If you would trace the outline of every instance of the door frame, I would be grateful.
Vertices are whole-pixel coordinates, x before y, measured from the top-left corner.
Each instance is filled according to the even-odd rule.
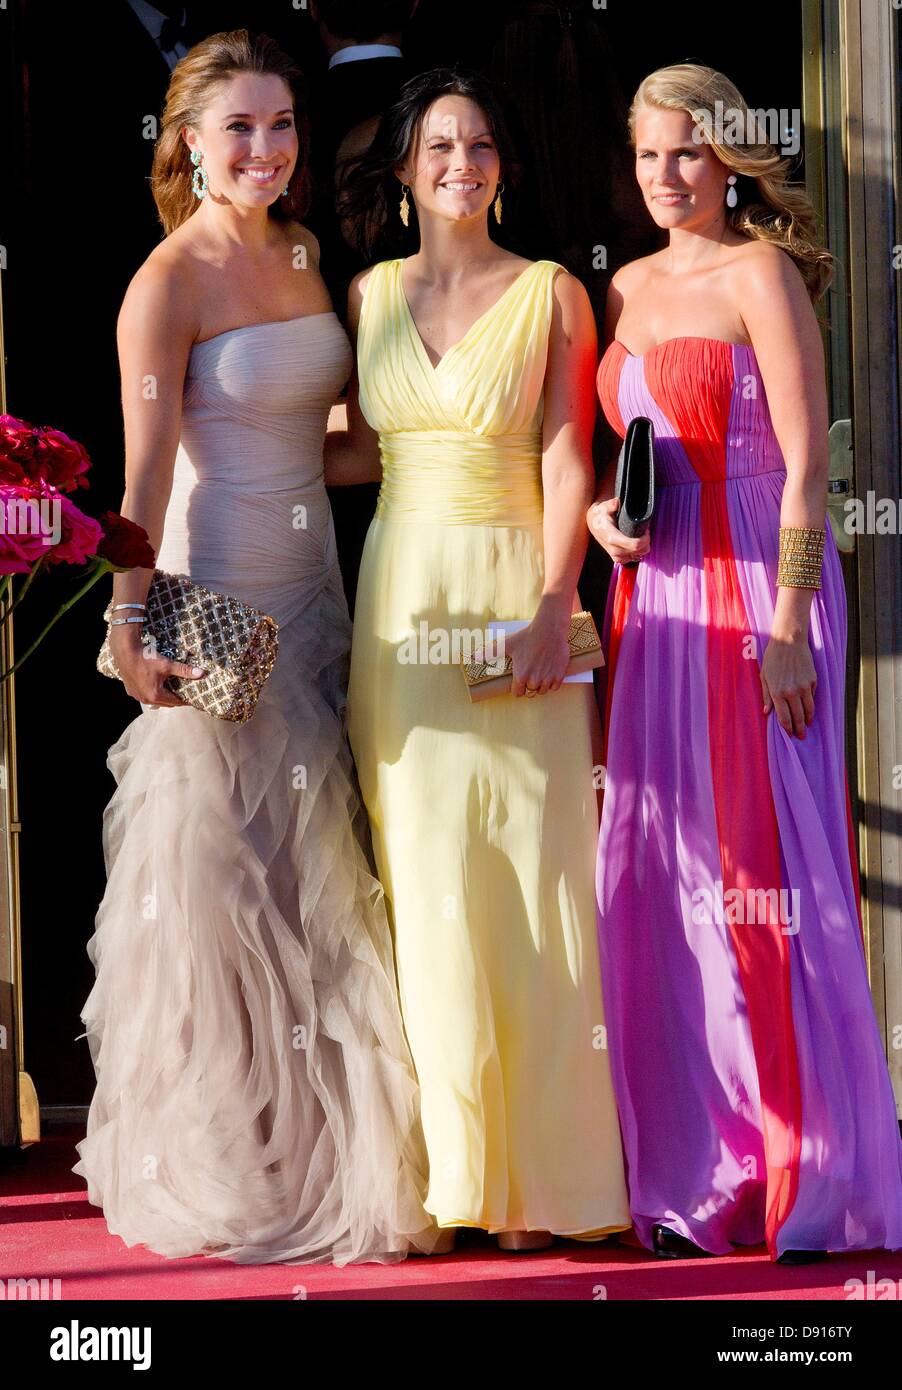
[[[892,250],[902,243],[899,207],[902,190],[902,84],[900,80],[902,9],[898,0],[803,0],[803,89],[806,179],[839,265],[825,332],[832,419],[852,420],[853,496],[899,499],[902,494],[902,311],[902,273],[894,268]],[[843,557],[849,601],[847,720],[853,816],[860,859],[864,937],[872,995],[900,1113],[902,1117],[902,784],[902,636],[902,536],[857,534],[853,554]]]

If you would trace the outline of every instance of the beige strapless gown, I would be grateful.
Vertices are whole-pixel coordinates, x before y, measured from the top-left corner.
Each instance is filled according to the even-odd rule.
[[[158,566],[250,601],[279,622],[279,655],[253,718],[242,728],[188,709],[145,708],[110,751],[108,765],[118,784],[103,820],[108,882],[88,949],[97,977],[82,1014],[98,1080],[77,1166],[112,1232],[170,1257],[209,1253],[241,1262],[399,1260],[413,1244],[429,1250],[439,1233],[422,1206],[426,1166],[414,1073],[401,1022],[382,888],[369,870],[366,829],[345,734],[345,681],[351,633],[322,473],[322,450],[328,410],[351,368],[350,346],[333,312],[228,331],[193,347],[186,382],[181,437]]]

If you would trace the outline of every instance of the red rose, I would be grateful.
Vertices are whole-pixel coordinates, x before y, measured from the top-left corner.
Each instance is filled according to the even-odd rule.
[[[86,475],[92,465],[84,447],[62,432],[48,427],[36,427],[25,421],[9,415],[2,415],[0,419],[0,483],[46,485],[66,492],[89,486]]]
[[[1,415],[0,420],[0,485],[19,486],[26,482],[25,464],[31,459],[33,452],[33,427],[27,423],[9,415]]]
[[[33,442],[34,426],[28,422],[9,415],[0,415],[0,456],[14,458],[24,461],[32,456]]]
[[[63,492],[89,487],[85,474],[90,470],[91,461],[84,447],[62,432],[48,427],[38,427],[38,439],[37,463],[40,479]]]
[[[114,569],[121,570],[136,568],[154,569],[156,557],[145,530],[134,522],[112,511],[103,512],[100,520],[103,533],[96,552],[109,562]]]

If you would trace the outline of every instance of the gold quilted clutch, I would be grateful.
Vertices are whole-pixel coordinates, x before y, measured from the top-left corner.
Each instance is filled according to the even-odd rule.
[[[569,676],[594,669],[604,664],[599,636],[591,614],[585,611],[572,614],[568,634],[568,640],[571,658],[565,674]],[[464,663],[462,668],[470,699],[475,702],[497,695],[510,693],[513,681],[511,656],[506,656],[502,662],[473,661]]]
[[[243,725],[252,715],[260,693],[273,668],[278,648],[277,623],[270,617],[235,597],[209,590],[188,577],[156,570],[146,599],[147,608],[141,639],[157,655],[204,668],[206,675],[195,680],[169,676],[165,685],[188,704],[216,717]],[[120,678],[109,644],[110,627],[96,663],[99,671],[110,678]],[[103,616],[108,623],[112,614],[112,600]]]

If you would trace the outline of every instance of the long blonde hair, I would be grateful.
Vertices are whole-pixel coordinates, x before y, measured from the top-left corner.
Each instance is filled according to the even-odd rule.
[[[635,94],[628,117],[631,142],[635,145],[636,118],[642,106],[689,113],[703,133],[703,138],[720,161],[736,176],[737,207],[726,209],[727,223],[738,233],[776,245],[787,253],[799,269],[813,303],[823,295],[833,278],[834,257],[819,240],[815,210],[803,186],[788,181],[792,160],[780,155],[761,130],[740,92],[725,75],[708,66],[687,63],[657,69],[643,80]],[[737,113],[746,135],[760,138],[734,143],[723,140],[722,112]]]
[[[299,143],[298,160],[288,186],[288,197],[280,196],[269,209],[270,216],[283,221],[302,219],[308,210],[311,191],[309,164],[309,134],[302,72],[272,38],[242,30],[212,34],[194,46],[175,67],[169,85],[152,167],[151,189],[166,236],[194,214],[200,203],[192,190],[193,169],[188,148],[180,134],[184,126],[196,127],[217,85],[240,73],[271,74],[282,77],[292,92]]]

